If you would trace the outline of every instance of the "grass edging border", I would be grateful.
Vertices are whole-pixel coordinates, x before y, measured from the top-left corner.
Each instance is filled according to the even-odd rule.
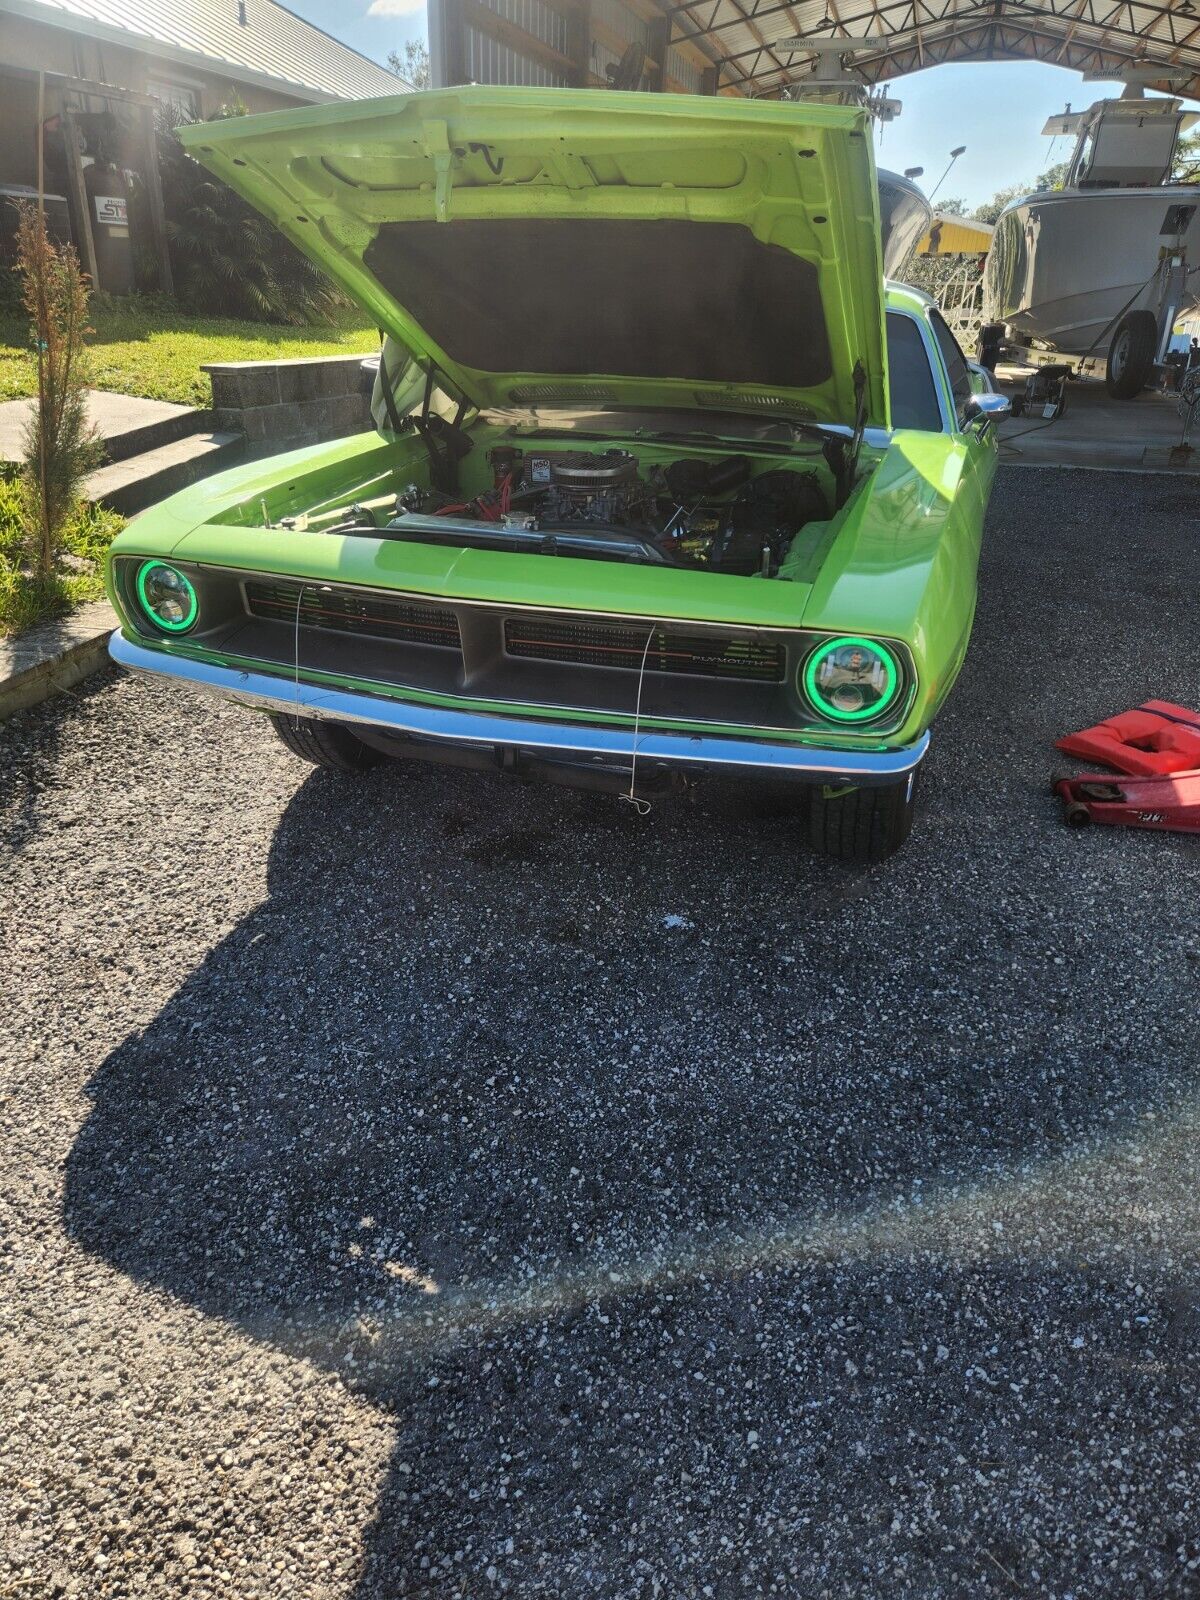
[[[64,617],[43,622],[22,632],[0,640],[0,721],[38,704],[60,691],[67,690],[108,664],[107,644],[110,634],[118,625],[118,618],[107,601],[93,601],[76,609]]]

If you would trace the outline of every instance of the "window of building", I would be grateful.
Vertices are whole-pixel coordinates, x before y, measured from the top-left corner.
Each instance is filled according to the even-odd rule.
[[[199,91],[193,86],[175,81],[157,78],[148,78],[146,92],[155,97],[164,107],[184,120],[198,120],[201,111]]]

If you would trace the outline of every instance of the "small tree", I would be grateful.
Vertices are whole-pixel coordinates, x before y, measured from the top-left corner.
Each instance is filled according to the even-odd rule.
[[[996,192],[992,199],[976,207],[973,213],[974,219],[994,224],[1003,210],[1012,200],[1031,192],[1030,185],[1017,183],[1010,185]]]
[[[1200,177],[1200,133],[1193,132],[1185,135],[1178,140],[1171,180],[1176,183],[1196,183]]]
[[[52,580],[64,526],[80,504],[84,476],[100,461],[100,443],[87,419],[84,339],[87,332],[88,285],[72,245],[58,246],[47,233],[44,214],[34,205],[21,206],[17,234],[18,266],[22,281],[23,302],[31,322],[31,335],[37,354],[37,402],[26,429],[21,485],[22,515],[35,580],[46,585]]]
[[[402,51],[391,51],[387,59],[388,68],[413,90],[421,90],[431,87],[431,67],[429,51],[424,39],[411,39],[405,42]]]
[[[1052,166],[1042,173],[1036,178],[1032,187],[1036,191],[1046,191],[1061,190],[1065,185],[1069,164],[1066,160]]]

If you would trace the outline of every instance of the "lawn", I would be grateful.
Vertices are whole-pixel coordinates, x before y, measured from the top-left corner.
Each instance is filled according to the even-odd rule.
[[[103,507],[82,505],[63,532],[64,556],[54,577],[44,585],[35,584],[26,566],[19,491],[14,477],[0,477],[0,638],[52,616],[60,615],[81,603],[103,597],[102,564],[107,545],[123,525],[123,518]]]
[[[209,380],[199,367],[206,362],[290,358],[373,351],[379,336],[358,310],[348,309],[329,324],[308,329],[190,315],[152,299],[118,300],[96,295],[89,314],[93,332],[88,339],[88,380],[92,387],[201,407],[211,404]],[[13,472],[0,476],[0,636],[103,594],[100,570],[105,549],[123,520],[104,508],[83,506],[64,533],[64,557],[54,578],[46,586],[35,586],[26,568],[18,493]],[[35,393],[36,363],[29,339],[27,318],[9,307],[0,311],[0,401]]]
[[[93,387],[177,403],[206,407],[210,402],[209,381],[199,368],[204,362],[291,358],[374,351],[378,344],[378,335],[358,309],[348,309],[332,324],[305,329],[190,315],[149,300],[112,300],[97,295],[90,312],[94,332],[89,339],[89,381]],[[24,316],[0,315],[0,401],[34,393],[36,368]]]

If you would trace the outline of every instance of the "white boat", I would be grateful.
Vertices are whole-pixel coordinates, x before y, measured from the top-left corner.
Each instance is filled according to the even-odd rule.
[[[881,221],[881,238],[884,276],[888,279],[900,279],[921,240],[927,235],[933,221],[933,212],[929,201],[916,184],[906,177],[881,168],[876,171]]]
[[[1043,133],[1076,136],[1064,189],[1031,194],[1010,203],[997,220],[984,278],[984,321],[1004,325],[1009,339],[1019,345],[1037,345],[1071,358],[1106,360],[1109,392],[1128,399],[1141,391],[1156,360],[1162,359],[1174,321],[1200,304],[1200,273],[1188,272],[1189,263],[1200,268],[1200,187],[1169,182],[1180,132],[1197,120],[1177,99],[1144,99],[1128,92],[1121,99],[1098,102],[1085,111],[1050,118]],[[1167,280],[1160,268],[1164,253],[1187,256],[1174,275],[1170,303],[1164,303]]]
[[[854,76],[853,59],[856,52],[881,46],[887,41],[877,38],[796,37],[777,41],[776,49],[812,53],[816,59],[812,74],[791,81],[782,97],[796,101],[855,106],[866,111],[873,122],[889,123],[900,114],[902,104]],[[885,279],[900,279],[917,246],[928,231],[934,217],[930,203],[911,178],[881,168],[876,170],[880,210],[883,271]],[[914,176],[922,169],[913,168]]]

